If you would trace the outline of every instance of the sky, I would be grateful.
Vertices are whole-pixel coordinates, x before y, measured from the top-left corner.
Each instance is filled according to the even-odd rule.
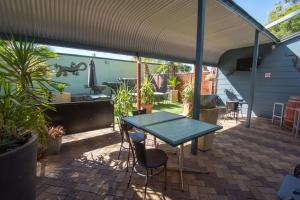
[[[280,1],[284,1],[282,0],[233,0],[239,5],[259,22],[264,25],[266,25],[267,20],[267,16],[274,6],[276,2]],[[91,57],[95,55],[97,57],[108,58],[124,60],[132,60],[132,56],[128,56],[119,54],[106,53],[102,52],[98,52],[83,50],[75,49],[60,47],[50,46],[50,48],[59,53],[63,53],[80,55],[91,56]]]
[[[264,25],[266,25],[268,13],[271,11],[274,6],[276,2],[279,2],[279,0],[234,0],[234,1],[250,14],[253,17],[259,22]],[[283,2],[282,0],[280,1]]]

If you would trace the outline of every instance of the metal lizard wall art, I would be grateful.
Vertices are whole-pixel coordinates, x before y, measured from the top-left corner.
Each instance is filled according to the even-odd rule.
[[[69,75],[68,74],[68,73],[72,73],[72,74],[77,76],[79,75],[79,71],[83,71],[87,69],[87,64],[83,62],[81,62],[77,64],[76,64],[73,62],[71,62],[70,67],[60,65],[56,64],[53,66],[57,69],[56,76],[56,77],[65,76]]]

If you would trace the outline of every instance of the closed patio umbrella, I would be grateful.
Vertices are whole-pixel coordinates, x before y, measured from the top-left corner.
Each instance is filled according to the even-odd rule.
[[[97,84],[96,73],[95,64],[93,60],[92,59],[89,65],[91,67],[89,68],[88,81],[88,86],[91,88],[95,88],[95,87]]]

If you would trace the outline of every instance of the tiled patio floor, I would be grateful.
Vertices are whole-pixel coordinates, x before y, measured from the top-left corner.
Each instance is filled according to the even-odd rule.
[[[300,139],[295,140],[289,131],[284,130],[272,125],[269,120],[261,119],[256,119],[251,129],[244,128],[243,124],[237,124],[233,121],[226,121],[223,130],[218,133],[215,139],[213,150],[206,152],[199,152],[197,156],[191,156],[190,151],[190,144],[185,145],[185,158],[184,163],[190,166],[209,171],[209,174],[184,174],[185,186],[185,192],[180,192],[178,171],[169,171],[167,192],[163,195],[162,190],[163,177],[156,177],[150,180],[146,199],[190,199],[213,200],[218,199],[222,200],[271,199],[276,199],[275,194],[285,174],[291,173],[295,165],[300,162]],[[122,160],[117,160],[120,141],[119,134],[109,129],[65,137],[60,155],[50,156],[45,160],[38,164],[37,175],[38,179],[37,190],[37,199],[82,199],[86,200],[93,199],[142,199],[144,179],[137,176],[133,178],[131,187],[127,189],[127,184],[129,173],[126,173],[125,167],[126,153],[121,154]],[[94,137],[78,141],[76,140],[88,134]],[[171,162],[176,161],[176,156],[170,154],[169,158]]]

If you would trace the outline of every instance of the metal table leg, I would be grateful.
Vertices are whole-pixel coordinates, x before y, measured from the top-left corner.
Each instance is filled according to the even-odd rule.
[[[168,167],[168,170],[176,171],[179,172],[180,176],[180,178],[181,190],[184,191],[184,185],[183,176],[183,172],[192,173],[205,174],[209,174],[209,172],[207,171],[201,171],[201,170],[188,167],[184,167],[183,161],[184,157],[184,146],[185,145],[181,144],[179,149],[178,158],[178,167],[172,168],[174,167]]]
[[[181,190],[184,191],[183,175],[183,159],[184,155],[183,150],[183,144],[181,144],[180,147],[180,153],[179,164],[179,168],[181,183]]]

